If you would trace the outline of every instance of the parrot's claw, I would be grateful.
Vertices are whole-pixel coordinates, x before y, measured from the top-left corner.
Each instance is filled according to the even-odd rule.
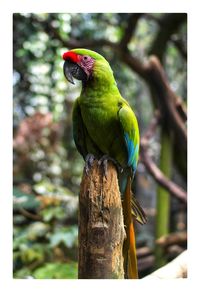
[[[92,167],[92,166],[94,162],[95,158],[93,154],[87,154],[86,158],[85,159],[85,171],[86,175],[88,175],[91,167]]]
[[[122,172],[121,169],[122,169],[118,162],[114,159],[111,157],[107,155],[104,155],[99,159],[98,164],[101,165],[102,165],[103,169],[103,173],[106,178],[107,178],[107,171],[108,165],[108,161],[112,161],[115,166],[116,166],[118,171]]]

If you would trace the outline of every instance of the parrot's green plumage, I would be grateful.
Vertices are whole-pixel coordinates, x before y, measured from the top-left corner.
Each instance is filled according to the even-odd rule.
[[[106,155],[117,161],[118,164],[122,167],[123,171],[119,176],[119,182],[124,208],[124,217],[125,225],[130,224],[130,236],[134,236],[134,232],[132,224],[132,218],[130,221],[131,207],[132,204],[132,212],[136,220],[143,224],[146,220],[145,215],[134,197],[131,199],[131,179],[136,170],[139,153],[139,132],[137,120],[135,115],[128,103],[121,95],[119,91],[110,66],[104,57],[90,50],[82,49],[74,49],[64,54],[63,59],[65,60],[64,69],[64,73],[67,79],[72,83],[74,77],[83,81],[83,87],[80,97],[76,99],[73,110],[73,133],[76,146],[79,151],[86,160],[87,154],[92,154],[99,159],[104,155]],[[136,262],[136,254],[133,260],[129,254],[131,250],[130,244],[131,240],[129,237],[129,243],[125,244],[127,256],[124,257]],[[130,278],[137,278],[137,271],[133,271],[135,267],[131,267],[129,262],[127,270]],[[129,221],[126,220],[126,213],[129,213]],[[135,245],[132,250],[132,253],[135,252]]]
[[[87,153],[98,154],[100,149],[101,154],[107,154],[116,160],[122,167],[133,166],[134,170],[136,169],[139,151],[139,133],[137,120],[134,113],[125,99],[122,98],[117,87],[112,71],[108,62],[103,57],[96,53],[86,50],[80,49],[71,50],[80,55],[87,55],[91,56],[95,59],[92,76],[87,85],[82,91],[80,97],[76,100],[73,112],[73,116],[76,116],[73,120],[74,126],[74,136],[77,137],[75,141],[78,146],[80,138],[77,136],[78,126],[81,121],[86,128],[89,136],[97,147],[97,153],[96,153],[94,148],[90,149],[90,142],[84,146],[88,149],[83,149]],[[79,114],[79,123],[77,122],[77,111]]]

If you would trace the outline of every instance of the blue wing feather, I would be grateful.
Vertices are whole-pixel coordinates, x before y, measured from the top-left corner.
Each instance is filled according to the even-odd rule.
[[[126,134],[124,135],[127,148],[128,158],[128,163],[127,161],[128,166],[132,166],[134,172],[135,172],[137,165],[137,156],[139,148],[139,145],[138,144],[134,145],[134,141],[129,137],[128,133],[124,133]]]
[[[134,173],[135,173],[137,165],[139,149],[139,132],[137,120],[135,114],[127,104],[123,104],[118,113],[119,118],[121,126],[123,131],[124,141],[126,145],[127,153],[127,166],[132,168]]]

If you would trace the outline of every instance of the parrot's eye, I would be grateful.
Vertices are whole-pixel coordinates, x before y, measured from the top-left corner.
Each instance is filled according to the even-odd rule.
[[[87,56],[83,56],[83,58],[85,61],[89,59],[88,58]]]

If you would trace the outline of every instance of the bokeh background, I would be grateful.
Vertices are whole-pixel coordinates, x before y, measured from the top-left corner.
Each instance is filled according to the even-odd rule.
[[[150,13],[138,14],[98,13],[72,14],[68,13],[52,14],[13,14],[13,113],[14,157],[13,216],[14,232],[13,246],[14,278],[59,279],[64,278],[77,279],[78,213],[78,195],[82,172],[84,165],[82,158],[77,151],[73,142],[71,114],[74,100],[80,95],[81,85],[78,81],[75,86],[68,84],[63,75],[63,66],[62,53],[70,48],[83,47],[95,50],[107,58],[112,68],[121,94],[133,107],[138,118],[142,141],[140,160],[133,187],[137,198],[143,206],[148,217],[148,223],[144,226],[137,225],[137,244],[139,275],[143,277],[177,256],[187,247],[187,211],[186,207],[187,167],[186,115],[187,99],[187,14],[170,14]]]

